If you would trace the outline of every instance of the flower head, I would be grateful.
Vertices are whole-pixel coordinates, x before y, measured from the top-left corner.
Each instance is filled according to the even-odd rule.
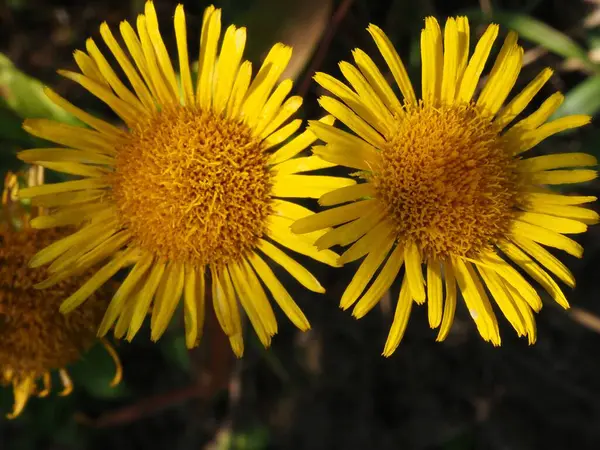
[[[14,393],[14,411],[7,417],[14,418],[22,412],[30,396],[46,397],[50,392],[52,372],[57,369],[64,387],[60,395],[68,395],[73,387],[66,366],[77,361],[97,341],[96,331],[109,300],[105,292],[97,292],[84,307],[65,316],[59,312],[59,304],[77,289],[82,280],[78,277],[63,281],[44,291],[37,290],[35,286],[43,281],[47,274],[47,270],[27,268],[28,260],[38,251],[65,234],[55,230],[33,230],[28,225],[29,218],[19,206],[13,202],[18,180],[16,174],[8,173],[3,198],[4,219],[0,224],[0,341],[0,385],[12,385]],[[102,341],[117,366],[117,373],[112,383],[116,385],[121,379],[121,367],[115,351],[107,342]],[[15,229],[14,220],[19,222],[20,230]]]
[[[276,43],[253,79],[251,63],[242,60],[247,30],[231,26],[226,29],[218,52],[221,29],[221,11],[211,6],[205,10],[201,34],[197,81],[193,81],[188,57],[185,17],[181,4],[176,10],[174,19],[179,65],[179,79],[160,34],[154,6],[150,1],[137,20],[137,33],[128,22],[121,23],[120,30],[127,52],[104,23],[100,29],[101,36],[128,80],[121,80],[92,39],[87,40],[87,52],[74,52],[81,73],[60,71],[107,104],[125,122],[125,130],[95,118],[48,90],[48,96],[91,128],[76,127],[42,120],[26,120],[25,127],[30,133],[65,146],[57,149],[33,149],[20,153],[21,159],[80,176],[84,179],[28,189],[21,193],[52,209],[50,215],[31,222],[37,228],[79,224],[80,230],[42,250],[32,261],[34,268],[51,262],[49,286],[105,261],[102,267],[60,306],[64,313],[76,308],[120,269],[133,264],[133,268],[113,298],[98,332],[103,335],[116,323],[114,334],[132,339],[150,311],[153,341],[162,336],[182,296],[188,347],[197,344],[204,317],[206,290],[210,290],[216,315],[237,356],[244,352],[238,298],[265,347],[278,329],[274,313],[263,287],[263,283],[289,318],[302,330],[310,328],[307,319],[267,264],[264,256],[281,265],[309,290],[323,292],[322,286],[306,269],[281,250],[281,246],[334,266],[338,256],[330,251],[317,252],[312,243],[325,232],[296,237],[289,229],[293,220],[312,214],[308,209],[284,199],[292,197],[320,197],[325,191],[355,183],[333,177],[300,174],[333,165],[313,156],[294,158],[317,139],[309,130],[290,140],[302,121],[289,120],[302,104],[301,97],[291,96],[292,80],[278,81],[291,56],[291,48]]]
[[[313,152],[329,162],[356,169],[363,182],[327,193],[320,198],[321,205],[336,207],[295,222],[291,229],[298,233],[312,233],[334,227],[315,242],[320,249],[352,244],[340,258],[342,264],[365,257],[342,297],[341,308],[354,306],[353,315],[359,319],[374,307],[402,271],[402,283],[393,323],[383,354],[389,357],[399,344],[406,327],[413,302],[427,305],[430,327],[440,327],[438,340],[444,340],[453,321],[458,287],[483,339],[500,346],[498,325],[490,296],[518,333],[534,343],[536,335],[533,313],[543,306],[537,292],[514,265],[540,284],[562,307],[568,307],[567,300],[550,273],[572,287],[575,281],[568,269],[541,245],[555,247],[580,258],[583,248],[564,234],[581,233],[598,220],[597,213],[580,205],[594,201],[595,197],[559,195],[545,186],[581,182],[596,178],[596,171],[583,168],[597,164],[594,156],[578,153],[526,157],[526,152],[554,133],[588,124],[590,117],[577,114],[547,122],[564,98],[559,92],[549,97],[536,111],[521,119],[517,119],[553,73],[547,68],[506,104],[522,65],[523,51],[514,32],[509,32],[479,95],[474,95],[498,32],[498,25],[489,25],[469,58],[469,26],[466,17],[448,18],[443,33],[435,18],[427,18],[421,35],[422,97],[418,100],[399,56],[384,33],[374,25],[368,27],[404,98],[400,101],[370,57],[361,50],[353,51],[356,66],[343,61],[339,67],[350,86],[320,72],[315,80],[338,98],[323,96],[319,101],[322,107],[352,131],[345,131],[328,124],[313,122],[309,128],[327,145],[314,147]]]

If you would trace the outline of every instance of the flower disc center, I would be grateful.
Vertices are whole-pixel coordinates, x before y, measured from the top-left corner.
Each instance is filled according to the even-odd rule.
[[[109,296],[105,295],[107,291],[100,291],[89,299],[85,307],[79,308],[66,316],[59,312],[59,305],[80,287],[83,278],[89,277],[90,273],[85,273],[80,277],[72,277],[44,290],[35,289],[34,285],[46,279],[49,274],[47,270],[38,268],[34,269],[28,267],[28,262],[42,248],[65,236],[64,232],[50,229],[14,231],[4,226],[0,230],[0,337],[2,344],[0,348],[0,368],[22,376],[32,374],[40,376],[47,371],[60,368],[77,360],[96,340],[96,332],[108,304]]]
[[[500,129],[474,105],[463,105],[435,107],[420,105],[409,109],[398,120],[397,128],[387,141],[388,145],[382,151],[380,165],[374,168],[373,179],[377,194],[393,221],[398,237],[416,242],[425,257],[445,258],[451,255],[470,256],[488,247],[507,233],[517,205],[519,180],[512,151],[500,134]]]
[[[157,256],[177,261],[198,264],[225,263],[238,259],[252,248],[264,232],[270,211],[271,177],[262,143],[252,135],[252,130],[245,124],[193,108],[177,107],[163,110],[152,117],[142,121],[132,130],[126,143],[117,149],[113,188],[113,193],[122,225],[130,231],[137,246]]]

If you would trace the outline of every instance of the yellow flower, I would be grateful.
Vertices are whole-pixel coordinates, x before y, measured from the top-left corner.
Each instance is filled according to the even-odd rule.
[[[305,197],[318,198],[323,193],[355,182],[326,176],[307,176],[299,173],[333,166],[314,156],[294,158],[317,139],[309,130],[290,140],[302,123],[299,119],[287,122],[303,103],[299,96],[287,97],[293,87],[291,79],[277,83],[291,56],[291,48],[276,43],[253,79],[250,61],[241,62],[246,40],[246,28],[227,27],[218,53],[221,30],[221,11],[211,6],[205,10],[201,34],[197,81],[193,81],[188,57],[184,7],[177,6],[174,22],[179,64],[178,78],[160,34],[154,5],[147,1],[144,15],[137,18],[137,34],[127,21],[119,27],[128,55],[105,23],[100,28],[100,34],[125,75],[130,87],[121,80],[91,38],[86,42],[87,53],[75,51],[75,59],[82,73],[60,71],[108,105],[126,124],[125,130],[90,115],[48,90],[49,97],[92,129],[39,120],[28,120],[23,127],[31,133],[66,147],[21,151],[20,159],[85,178],[23,190],[22,195],[52,209],[51,214],[32,221],[34,227],[43,228],[81,223],[82,229],[39,252],[31,262],[33,268],[51,262],[48,286],[108,259],[102,268],[60,306],[62,313],[72,311],[120,269],[133,263],[133,269],[114,296],[98,332],[103,336],[116,321],[115,336],[132,339],[151,310],[151,338],[156,341],[163,334],[182,296],[188,347],[198,343],[204,318],[205,289],[211,289],[216,316],[238,357],[244,352],[238,298],[263,344],[267,347],[277,330],[276,318],[261,281],[294,325],[303,330],[310,328],[307,319],[265,261],[267,256],[312,291],[325,292],[317,280],[302,266],[282,251],[279,245],[334,266],[338,256],[330,251],[317,251],[312,244],[323,232],[300,237],[290,231],[290,223],[313,212],[282,198]],[[323,123],[333,123],[329,116]]]
[[[47,270],[27,268],[27,261],[39,250],[65,234],[56,230],[33,230],[28,225],[28,218],[13,200],[17,187],[17,176],[9,173],[6,180],[3,201],[4,220],[0,224],[0,343],[0,385],[12,385],[14,394],[14,407],[9,419],[20,415],[31,395],[45,398],[51,391],[51,372],[57,370],[64,387],[59,396],[69,395],[73,388],[66,366],[77,361],[97,340],[95,334],[109,299],[107,292],[98,292],[84,307],[67,315],[60,314],[58,310],[60,303],[77,289],[82,279],[76,277],[61,282],[43,292],[34,287],[47,276]],[[121,378],[121,367],[117,354],[111,346],[103,340],[105,347],[117,365],[117,372],[111,385],[117,385]],[[19,222],[22,229],[18,230],[13,226],[13,219]]]
[[[310,129],[327,144],[312,151],[327,161],[357,169],[364,182],[329,192],[320,198],[321,205],[337,207],[294,222],[293,232],[312,233],[338,225],[315,242],[319,248],[353,244],[339,259],[342,264],[365,257],[340,301],[344,310],[354,305],[353,315],[359,319],[374,307],[404,267],[402,284],[392,326],[382,355],[391,356],[401,341],[413,303],[427,303],[430,327],[440,327],[438,340],[445,339],[454,317],[458,286],[483,339],[499,346],[501,341],[489,294],[520,336],[526,335],[532,344],[537,337],[533,314],[543,306],[537,292],[511,262],[536,281],[565,309],[568,301],[548,271],[571,287],[576,282],[567,268],[541,245],[553,247],[580,258],[583,248],[564,234],[586,232],[587,225],[598,222],[598,214],[581,206],[597,198],[556,194],[544,186],[588,181],[596,177],[596,171],[581,168],[597,164],[595,157],[579,153],[559,154],[524,158],[526,152],[554,133],[588,124],[590,116],[574,115],[547,122],[564,98],[559,92],[549,97],[534,113],[517,120],[553,72],[547,68],[504,105],[522,67],[523,51],[514,32],[508,34],[479,96],[473,96],[498,32],[498,25],[489,25],[469,59],[469,26],[466,17],[449,18],[442,32],[435,18],[427,18],[421,36],[422,98],[418,100],[399,56],[382,30],[371,24],[368,29],[388,65],[404,99],[401,103],[370,57],[359,49],[353,52],[356,67],[344,61],[339,66],[350,87],[324,73],[316,74],[316,81],[340,99],[325,96],[320,99],[321,106],[348,127],[353,133],[323,123],[311,122]]]

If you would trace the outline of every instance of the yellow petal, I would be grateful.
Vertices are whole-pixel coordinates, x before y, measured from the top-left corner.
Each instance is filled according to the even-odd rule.
[[[114,37],[105,21],[100,28],[100,32],[105,42],[109,48],[127,77],[130,83],[134,89],[139,99],[146,109],[153,110],[155,107],[153,98],[149,90],[127,56]]]
[[[580,244],[565,236],[538,226],[520,222],[514,222],[512,231],[515,236],[527,238],[544,245],[560,249],[578,258],[581,258],[583,254],[583,249]]]
[[[376,119],[368,122],[378,131],[384,135],[392,130],[394,125],[394,119],[392,115],[367,81],[356,67],[346,62],[342,61],[339,65],[341,72],[351,85],[359,96],[363,106],[367,108],[370,114],[368,114]],[[369,117],[363,117],[366,121]]]
[[[309,129],[320,139],[329,144],[353,149],[355,148],[366,151],[376,152],[376,146],[356,136],[331,125],[327,124],[322,121],[309,121]],[[379,141],[380,146],[386,145],[381,136]]]
[[[155,261],[147,278],[140,291],[139,295],[136,299],[136,303],[132,313],[127,334],[127,340],[131,341],[135,335],[139,331],[148,312],[151,304],[165,271],[166,263]]]
[[[230,273],[237,295],[261,342],[266,349],[271,345],[271,337],[277,333],[277,323],[262,287],[258,285],[257,291],[253,291],[249,284],[248,273],[241,268],[236,264],[230,264],[229,269]]]
[[[217,318],[222,329],[227,336],[238,335],[241,331],[241,320],[235,292],[229,272],[226,267],[220,268],[215,268],[211,266],[212,290],[213,307]]]
[[[428,16],[425,20],[425,27],[421,32],[422,90],[422,98],[424,103],[430,105],[437,105],[441,99],[441,92],[444,61],[441,30],[439,25],[436,19]]]
[[[89,54],[93,59],[104,78],[109,84],[111,88],[117,95],[120,98],[131,107],[141,112],[145,112],[145,108],[135,95],[123,84],[108,62],[102,54],[92,38],[86,39],[86,48]]]
[[[313,146],[312,150],[314,154],[334,165],[340,165],[366,171],[372,171],[372,166],[378,162],[380,158],[378,154],[364,147],[352,147],[350,150],[346,147],[333,144],[329,144],[325,146]]]
[[[320,197],[319,202],[320,206],[333,206],[361,199],[367,199],[375,195],[375,188],[373,184],[369,183],[363,183],[359,184],[356,184],[338,189],[327,193]]]
[[[425,282],[422,269],[422,260],[419,248],[414,241],[409,241],[404,248],[404,256],[406,272],[405,277],[407,278],[411,296],[416,302],[420,304],[424,303],[426,298],[425,289]]]
[[[376,205],[376,199],[371,199],[350,203],[350,204],[329,209],[298,220],[292,224],[291,229],[294,233],[302,234],[324,229],[352,221],[362,216],[366,208],[372,205]]]
[[[317,170],[325,168],[329,168],[337,165],[329,162],[317,156],[309,156],[307,157],[302,157],[290,159],[273,167],[273,171],[280,175],[285,175],[298,173]]]
[[[540,263],[543,266],[555,275],[569,286],[573,288],[575,287],[575,279],[573,275],[567,267],[563,263],[541,246],[526,236],[513,235],[511,238],[514,243]]]
[[[452,104],[454,100],[456,92],[459,60],[459,34],[455,18],[448,18],[444,27],[443,70],[442,76],[441,99],[443,104]]]
[[[225,33],[216,70],[217,76],[215,82],[215,94],[213,107],[216,113],[220,113],[225,109],[232,92],[232,88],[238,71],[243,54],[246,42],[246,28],[237,28],[232,25],[227,28]]]
[[[370,125],[376,129],[382,126],[381,125],[380,121],[371,109],[366,106],[361,98],[355,92],[340,81],[327,74],[317,72],[314,78],[317,83],[330,92],[335,95]]]
[[[558,217],[539,213],[529,212],[520,213],[517,220],[520,221],[539,226],[546,229],[559,233],[566,234],[573,234],[584,233],[587,229],[587,225],[579,221],[566,218]]]
[[[265,58],[259,71],[249,87],[247,95],[243,102],[242,109],[246,122],[251,126],[255,125],[258,119],[258,115],[262,110],[267,99],[282,74],[287,66],[291,57],[292,52],[292,48],[277,42],[270,50]]]
[[[66,299],[60,306],[60,312],[64,314],[72,311],[79,306],[86,300],[125,265],[135,250],[131,249],[128,249],[118,255],[97,271],[75,292]]]
[[[329,250],[323,250],[319,251],[313,244],[313,242],[302,236],[296,235],[291,231],[289,226],[290,222],[275,216],[271,216],[269,229],[266,234],[276,242],[289,249],[334,267],[338,267],[337,261],[339,257],[337,254]]]
[[[76,232],[65,237],[55,241],[51,244],[38,252],[29,262],[29,267],[36,268],[51,262],[72,248],[78,247],[85,242],[92,240],[97,236],[106,232],[107,228],[112,233],[116,229],[105,223],[99,223],[92,225],[88,225]]]
[[[319,198],[326,193],[342,187],[350,186],[356,184],[353,179],[332,176],[310,175],[293,175],[276,175],[274,178],[274,185],[272,189],[272,194],[274,197],[291,198]]]
[[[599,214],[595,211],[587,208],[575,206],[563,205],[539,202],[532,202],[530,197],[529,209],[538,213],[549,214],[552,216],[563,217],[580,221],[586,224],[594,224],[599,222]]]
[[[481,335],[486,341],[490,341],[495,345],[500,345],[500,339],[496,320],[494,315],[488,298],[478,277],[475,273],[470,262],[465,263],[461,258],[453,258],[452,264],[455,270],[455,276],[470,314],[476,324]]]
[[[427,261],[427,293],[428,315],[429,324],[431,329],[438,327],[442,321],[443,309],[443,292],[441,267],[440,262],[436,260],[431,259]]]
[[[359,136],[375,147],[381,148],[385,145],[385,141],[379,132],[374,129],[359,116],[341,102],[331,97],[323,96],[317,100],[322,108],[347,126]]]
[[[490,251],[481,256],[480,259],[475,261],[475,264],[494,270],[508,285],[513,286],[520,292],[520,296],[524,298],[534,311],[539,311],[542,307],[542,303],[538,293],[523,276],[495,252]]]
[[[149,270],[153,262],[153,256],[148,253],[141,258],[135,265],[131,271],[127,276],[114,295],[103,318],[98,330],[98,336],[102,337],[107,333],[122,312],[126,303],[134,301],[133,294],[134,290],[140,290],[141,285]]]
[[[556,110],[557,110],[564,100],[564,97],[561,93],[557,92],[548,97],[537,110],[515,124],[506,132],[505,136],[510,139],[520,135],[521,134],[529,131],[534,130],[544,124]]]
[[[411,83],[406,70],[399,56],[390,40],[380,28],[372,24],[370,24],[367,29],[373,38],[377,46],[390,69],[397,84],[407,104],[416,104],[416,97]]]
[[[193,105],[195,99],[188,54],[186,20],[183,5],[178,4],[175,11],[174,23],[179,63],[179,70],[184,103],[186,105]],[[222,73],[223,79],[231,75],[232,81],[237,71],[237,66],[233,72],[234,73]]]
[[[260,133],[260,138],[265,139],[272,143],[273,139],[272,136],[276,134],[278,129],[291,117],[295,114],[302,105],[303,101],[302,97],[294,96],[286,100],[273,118],[265,123],[262,132],[259,127],[255,130]],[[298,123],[297,121],[293,121],[293,123]],[[262,126],[259,123],[257,127]]]
[[[545,68],[530,83],[503,108],[495,118],[495,122],[499,127],[504,128],[527,107],[536,94],[541,90],[545,83],[549,80],[553,73],[552,69]]]
[[[91,127],[104,134],[111,135],[118,138],[125,136],[124,132],[115,126],[101,119],[99,119],[72,104],[49,88],[45,87],[44,90],[45,95],[54,103],[80,120]]]
[[[587,170],[556,170],[535,172],[530,175],[530,179],[531,183],[542,185],[550,185],[569,184],[587,182],[597,178],[597,171],[593,170]]]
[[[18,158],[25,162],[48,161],[73,162],[91,163],[107,165],[114,165],[114,157],[90,151],[84,151],[75,149],[57,148],[44,148],[42,149],[30,149],[22,151],[17,154]]]
[[[482,72],[494,42],[498,34],[499,28],[497,24],[491,24],[486,30],[480,39],[468,64],[463,75],[457,96],[457,101],[465,102],[469,102],[472,98]]]
[[[365,235],[356,242],[340,256],[338,263],[342,265],[360,258],[368,253],[372,250],[374,242],[382,235],[387,237],[393,241],[394,230],[389,225],[386,220],[383,220]]]
[[[198,344],[205,317],[205,296],[204,273],[204,268],[197,269],[191,265],[186,265],[184,292],[184,316],[186,343],[186,348],[192,348]]]
[[[281,108],[284,101],[291,91],[293,86],[293,81],[290,79],[286,79],[278,85],[268,99],[258,117],[258,120],[255,126],[255,133],[260,135],[265,128],[274,118],[278,113]],[[278,126],[277,126],[272,130],[264,135],[265,137],[272,133]],[[300,97],[300,106],[302,103],[302,99]]]
[[[399,345],[405,332],[409,319],[412,305],[411,292],[405,276],[400,291],[399,298],[397,304],[392,325],[385,344],[382,356],[387,357],[391,356],[395,351]]]
[[[167,50],[160,33],[157,15],[153,3],[149,0],[145,5],[146,28],[155,53],[156,55],[157,63],[164,78],[171,95],[174,99],[178,100],[178,92],[179,92],[177,79]]]
[[[444,309],[439,332],[436,341],[440,342],[445,340],[449,332],[454,319],[457,299],[456,286],[456,281],[454,275],[454,271],[451,263],[445,263],[443,267],[445,283],[445,292]]]
[[[289,138],[295,133],[296,133],[302,124],[302,119],[295,119],[289,123],[279,129],[270,135],[264,140],[264,144],[266,149],[270,149],[280,144]]]
[[[238,118],[242,103],[245,97],[249,87],[252,75],[252,65],[250,61],[245,61],[241,64],[236,76],[230,97],[227,104],[227,117],[232,118]]]
[[[363,51],[359,49],[353,49],[352,54],[357,65],[364,76],[370,85],[391,112],[395,114],[402,114],[403,110],[402,105],[386,80],[370,57]]]
[[[354,275],[351,281],[343,293],[340,303],[340,307],[345,310],[354,304],[360,296],[388,254],[394,244],[394,240],[384,235],[379,235],[375,245],[373,245],[371,250],[366,257]]]
[[[67,174],[88,177],[101,177],[109,174],[111,170],[104,167],[83,164],[72,162],[58,162],[38,161],[35,163],[39,166],[47,168],[57,172],[61,172]]]
[[[561,168],[593,166],[597,165],[598,161],[594,156],[583,153],[562,153],[558,154],[547,155],[530,158],[518,161],[517,170],[521,172],[535,172]]]
[[[212,5],[205,9],[201,31],[200,48],[200,53],[198,61],[198,78],[196,94],[196,98],[198,103],[203,109],[208,110],[211,108],[212,100],[214,70],[217,51],[217,47],[221,31],[221,9],[215,9]]]
[[[363,216],[354,221],[340,226],[328,232],[315,241],[314,245],[320,249],[332,248],[335,245],[348,245],[358,240],[380,222],[385,217],[385,211],[381,210],[375,203],[372,207],[364,211]]]
[[[507,242],[500,245],[501,250],[512,260],[518,265],[542,286],[553,298],[556,302],[564,308],[567,309],[569,306],[568,302],[561,289],[546,271],[541,268],[528,256],[514,244],[509,242]]]
[[[494,298],[502,313],[509,321],[519,336],[523,336],[527,334],[524,322],[519,310],[515,304],[509,292],[504,288],[504,284],[498,275],[493,270],[489,270],[478,266],[478,269],[486,286]]]
[[[291,141],[280,148],[271,155],[268,162],[269,164],[274,165],[279,164],[295,156],[310,146],[313,142],[317,141],[317,137],[311,130],[307,129],[302,133],[298,135]],[[332,126],[335,120],[332,116],[326,115],[318,121]]]
[[[523,49],[517,45],[518,34],[511,30],[507,36],[493,66],[485,86],[482,91],[476,104],[489,114],[494,115],[499,109],[516,81],[522,65]]]
[[[273,297],[279,306],[296,327],[303,331],[309,330],[310,325],[304,314],[268,266],[256,253],[252,253],[249,258],[249,262],[270,291]]]
[[[153,306],[151,320],[151,339],[156,342],[163,335],[166,330],[183,293],[185,278],[184,268],[182,264],[175,262],[170,262],[166,269],[165,273],[158,288],[155,302]]]
[[[121,138],[116,137],[78,126],[61,123],[46,119],[26,119],[23,124],[23,129],[32,135],[63,145],[77,149],[91,151],[113,156],[116,153],[115,146],[121,142]]]
[[[519,147],[516,154],[522,153],[534,147],[547,138],[555,134],[571,129],[581,127],[590,123],[592,117],[585,115],[572,115],[570,116],[562,117],[553,121],[544,124],[534,130],[524,132],[520,138]]]
[[[383,295],[391,286],[399,272],[404,262],[404,248],[400,245],[396,245],[395,249],[392,251],[383,267],[373,283],[356,304],[353,310],[352,314],[355,318],[359,319],[365,316],[380,300]]]
[[[267,256],[286,270],[299,282],[308,289],[314,292],[323,293],[326,291],[325,290],[314,276],[304,267],[285,253],[267,241],[260,239],[259,241],[258,248]]]
[[[132,125],[138,121],[140,114],[144,115],[144,112],[133,107],[112,93],[112,90],[92,79],[80,74],[64,70],[56,71],[62,76],[73,81],[78,84],[107,105],[127,124]]]

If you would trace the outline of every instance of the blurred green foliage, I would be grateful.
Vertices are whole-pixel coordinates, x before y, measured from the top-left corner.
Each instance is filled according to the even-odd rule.
[[[49,399],[32,400],[18,421],[10,448],[37,449],[42,441],[66,448],[89,448],[93,439],[72,417],[81,409],[82,401],[92,401],[99,410],[134,398],[139,387],[129,384],[127,377],[116,389],[109,386],[114,373],[113,361],[100,345],[98,345],[70,369],[74,380],[76,392],[72,397],[60,398],[54,392]],[[224,8],[225,16],[239,25],[249,27],[248,57],[258,61],[273,42],[279,40],[295,47],[295,59],[287,76],[300,81],[323,35],[327,31],[329,18],[341,1],[223,0],[217,4]],[[581,29],[586,39],[574,40],[568,33],[554,28],[531,15],[531,11],[545,1],[528,2],[521,11],[509,11],[494,5],[491,15],[482,13],[476,1],[470,2],[472,7],[465,10],[456,8],[452,14],[467,14],[475,25],[495,21],[507,28],[516,30],[527,44],[541,47],[564,61],[573,60],[578,61],[577,82],[567,86],[564,103],[554,117],[577,113],[595,116],[600,112],[600,65],[589,56],[596,50],[600,50],[600,34],[596,28]],[[7,56],[0,53],[0,177],[6,170],[21,166],[14,156],[19,149],[45,145],[23,131],[21,125],[23,118],[47,118],[68,123],[78,123],[73,117],[49,101],[43,93],[43,83],[34,77],[19,70]],[[385,17],[386,23],[380,23],[395,43],[402,44],[401,52],[414,79],[419,80],[419,33],[423,16],[435,12],[434,2],[408,2],[401,0],[386,2],[371,2],[363,0],[354,2],[358,12],[354,19],[357,33],[344,33],[340,39],[342,51],[336,52],[334,47],[324,63],[333,68],[340,59],[347,59],[359,39],[366,41],[365,27],[373,16]],[[193,369],[183,335],[174,326],[156,346],[148,342],[121,345],[146,356],[154,352],[161,354],[164,366],[156,369],[158,373],[175,372],[185,378]],[[270,438],[268,430],[261,426],[239,432],[230,430],[222,435],[217,444],[218,449],[262,449],[268,447]],[[580,150],[600,155],[600,132],[594,130],[586,135]],[[281,379],[288,380],[289,374],[273,353],[266,353],[258,346],[269,367]],[[469,435],[462,435],[443,446],[448,450],[470,448],[472,443]],[[143,9],[144,0],[133,0],[123,6],[122,19],[131,11],[130,18]],[[6,388],[0,391],[1,411],[9,411],[13,394]],[[6,7],[15,10],[26,8],[28,0],[11,0]],[[377,11],[383,3],[389,5],[389,12],[383,15]],[[98,16],[98,27],[103,18]],[[191,8],[200,9],[197,3]]]

